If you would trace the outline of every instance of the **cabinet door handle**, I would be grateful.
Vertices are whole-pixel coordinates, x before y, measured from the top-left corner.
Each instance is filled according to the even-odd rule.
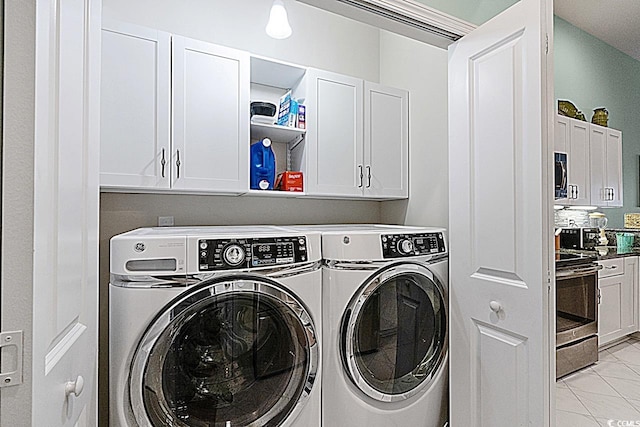
[[[363,186],[363,167],[362,165],[358,165],[359,175],[359,183],[358,188],[362,188]]]
[[[614,188],[610,188],[610,199],[612,202],[615,198],[615,192]]]
[[[579,197],[579,187],[577,184],[575,187],[574,185],[575,191],[575,195],[574,199],[578,199]]]
[[[178,149],[177,151],[177,161],[176,159],[177,173],[176,178],[179,179],[180,177],[180,167],[181,163],[180,158],[180,153]]]
[[[161,167],[161,175],[163,179],[165,176],[165,167],[166,163],[165,154],[165,150],[163,147],[162,152]]]
[[[597,291],[597,297],[598,305],[600,305],[601,301],[601,294],[599,286],[597,289],[598,293]]]
[[[367,183],[366,188],[370,188],[371,186],[371,168],[368,164],[366,167],[367,171]]]

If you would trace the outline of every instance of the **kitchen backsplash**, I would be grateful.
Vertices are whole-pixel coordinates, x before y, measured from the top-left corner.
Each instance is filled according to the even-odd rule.
[[[554,223],[556,227],[589,227],[590,225],[588,215],[591,211],[568,209],[560,209],[554,211]]]

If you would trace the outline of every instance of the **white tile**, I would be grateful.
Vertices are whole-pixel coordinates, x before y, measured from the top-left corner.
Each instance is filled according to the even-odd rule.
[[[568,387],[563,380],[557,380],[556,383],[556,388],[568,388]]]
[[[610,427],[609,421],[611,421],[612,420],[601,418],[595,418],[597,422],[600,427]],[[557,425],[557,427],[562,427],[559,425]]]
[[[636,398],[638,399],[631,399],[627,396],[625,396],[626,400],[633,406],[640,411],[640,396],[631,396]]]
[[[570,378],[565,379],[565,383],[570,389],[574,391],[578,390],[600,394],[610,396],[614,396],[619,397],[619,394],[601,377],[595,373],[586,373],[578,376],[573,376]]]
[[[612,378],[620,378],[640,381],[640,374],[639,374],[623,363],[619,362],[598,362],[596,365],[592,366],[592,370],[599,375],[605,378],[611,377]]]
[[[600,425],[594,418],[589,415],[579,414],[557,410],[556,413],[556,425],[560,427],[599,427]]]
[[[599,361],[610,362],[619,362],[619,360],[612,354],[607,350],[602,350],[601,352],[600,350],[598,357]]]
[[[620,378],[605,378],[606,382],[614,388],[622,397],[629,398],[640,398],[640,381]]]
[[[615,352],[610,350],[613,355],[619,360],[620,360],[626,364],[636,365],[640,366],[640,348],[630,344],[629,343],[626,347],[618,349]]]
[[[586,408],[569,388],[560,388],[556,390],[556,408],[557,410],[590,415],[589,411]]]
[[[579,399],[592,415],[597,418],[624,420],[640,420],[640,412],[622,397],[609,396],[577,390],[575,393]]]

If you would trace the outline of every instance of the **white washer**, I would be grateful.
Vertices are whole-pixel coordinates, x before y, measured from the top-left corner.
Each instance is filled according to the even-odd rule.
[[[299,230],[321,230],[323,257],[325,261],[323,287],[323,353],[322,408],[323,426],[373,427],[406,426],[441,427],[448,421],[448,256],[445,229],[372,225],[345,225],[336,226],[300,227]]]
[[[110,325],[110,418],[112,426],[282,426],[295,427],[320,426],[320,376],[321,296],[322,271],[319,233],[294,231],[265,226],[258,227],[150,228],[136,230],[111,238]]]

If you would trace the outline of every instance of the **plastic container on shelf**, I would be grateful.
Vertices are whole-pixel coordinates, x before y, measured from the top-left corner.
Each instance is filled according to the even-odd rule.
[[[275,157],[271,145],[271,140],[267,137],[250,146],[250,188],[257,190],[273,190],[275,181],[276,164]]]

